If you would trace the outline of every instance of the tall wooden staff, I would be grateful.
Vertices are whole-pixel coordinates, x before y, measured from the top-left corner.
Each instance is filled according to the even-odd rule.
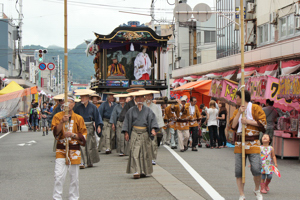
[[[244,74],[244,9],[243,0],[240,0],[240,19],[241,19],[240,23],[241,45],[241,90],[242,104],[240,105],[244,106],[245,104],[245,99]],[[245,183],[245,126],[246,125],[242,124],[242,183]],[[243,112],[241,117],[245,117],[245,112]]]
[[[64,109],[65,115],[69,115],[68,100],[68,57],[67,38],[67,0],[64,0],[64,79],[65,83],[64,98],[65,104]],[[65,138],[66,159],[66,165],[70,165],[71,164],[70,160],[69,149],[69,138]],[[69,131],[69,123],[67,120],[64,125],[64,132]]]

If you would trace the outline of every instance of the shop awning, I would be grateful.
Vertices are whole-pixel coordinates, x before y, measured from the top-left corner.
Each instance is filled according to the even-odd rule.
[[[231,71],[227,71],[222,74],[222,76],[225,80],[226,79],[230,80],[237,70],[229,70]]]
[[[257,68],[257,75],[268,75],[274,77],[276,77],[278,69],[278,64],[269,64],[271,65],[267,65],[260,67]]]
[[[248,77],[256,73],[257,69],[257,67],[247,67],[249,68],[245,68],[244,71],[244,76],[247,77]],[[241,69],[239,69],[239,71],[237,75],[237,79],[241,79]]]
[[[206,95],[208,95],[211,87],[211,80],[205,80],[201,81],[191,82],[174,89],[172,92],[177,93],[188,92],[192,91],[193,92],[197,92]]]
[[[300,66],[300,61],[290,60],[288,61],[282,61],[281,66],[281,74],[284,75],[290,74],[298,70]]]
[[[14,81],[13,81],[11,82],[4,88],[0,91],[0,95],[2,95],[18,91],[23,90],[25,89],[19,85],[19,84]]]

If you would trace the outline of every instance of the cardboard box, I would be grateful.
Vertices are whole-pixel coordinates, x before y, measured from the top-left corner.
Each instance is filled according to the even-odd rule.
[[[14,132],[18,131],[18,126],[13,126],[12,128],[12,132]]]

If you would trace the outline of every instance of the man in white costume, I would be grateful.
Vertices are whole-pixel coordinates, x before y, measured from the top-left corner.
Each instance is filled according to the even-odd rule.
[[[146,51],[148,47],[147,46],[143,46],[143,50],[136,56],[134,63],[134,75],[137,81],[138,80],[148,80],[150,79],[151,71],[151,61]]]

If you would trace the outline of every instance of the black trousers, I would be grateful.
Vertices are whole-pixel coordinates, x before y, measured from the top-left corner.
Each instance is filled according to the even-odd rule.
[[[218,130],[216,125],[211,125],[213,126],[208,126],[209,130],[210,140],[210,146],[212,147],[216,147],[216,139],[218,142],[218,146],[221,146],[221,143],[217,132]]]
[[[189,130],[192,136],[192,147],[196,147],[198,144],[198,126],[194,127],[190,127]]]
[[[226,141],[225,130],[226,126],[220,126],[219,129],[219,136],[221,144],[221,146],[226,146],[227,140]]]

